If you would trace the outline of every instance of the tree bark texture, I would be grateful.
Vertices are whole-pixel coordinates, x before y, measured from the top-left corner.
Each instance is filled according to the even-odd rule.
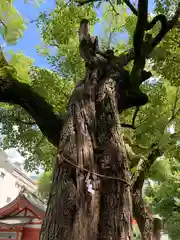
[[[141,195],[141,190],[139,191],[137,190],[133,195],[133,212],[139,227],[141,233],[142,239],[143,240],[155,240],[157,239],[153,238],[153,221],[152,217],[148,214],[147,210],[145,207],[143,199]]]
[[[141,234],[143,240],[160,240],[161,227],[161,223],[160,219],[155,218],[155,219],[149,214],[145,206],[144,201],[142,195],[142,190],[145,178],[148,173],[150,169],[150,168],[157,158],[161,156],[163,154],[162,153],[159,149],[156,145],[152,145],[151,150],[151,151],[148,155],[146,160],[142,162],[139,170],[133,182],[132,192],[133,202],[133,213],[139,227]]]
[[[139,227],[141,234],[142,240],[160,240],[161,236],[161,232],[162,228],[161,220],[158,218],[153,218],[147,210],[144,203],[141,192],[143,190],[137,190],[135,191],[134,191],[132,196],[133,198],[133,213]]]
[[[42,227],[40,239],[43,240],[93,240],[105,240],[131,240],[132,214],[132,203],[128,164],[128,160],[121,135],[116,99],[115,82],[108,78],[99,80],[98,69],[94,69],[90,74],[86,74],[86,78],[83,84],[77,86],[72,95],[69,104],[66,119],[62,130],[60,134],[60,142],[51,191],[45,219]],[[92,193],[88,192],[87,183],[91,182],[94,192]]]
[[[113,81],[108,77],[103,78],[97,69],[91,72],[87,72],[85,81],[77,86],[72,95],[68,106],[67,113],[60,116],[54,114],[52,106],[48,103],[40,96],[27,84],[19,82],[15,78],[9,77],[0,81],[0,101],[22,106],[34,119],[42,132],[48,139],[52,143],[57,146],[60,139],[59,149],[56,166],[54,170],[54,176],[46,217],[43,224],[40,239],[114,239],[131,239],[131,195],[129,183],[129,171],[127,163],[128,160],[123,142],[121,138],[120,127],[118,113],[131,106],[138,104],[142,96],[141,92],[137,91],[132,93],[132,89],[128,88],[129,78],[128,73],[122,69],[118,68],[121,74],[115,74]],[[90,179],[94,190],[94,194],[87,192],[87,185]],[[144,179],[145,175],[143,171],[139,175],[136,181],[137,183],[139,178]],[[148,220],[150,224],[147,229],[152,229],[152,221]],[[158,157],[153,155],[155,160]],[[101,174],[98,177],[96,173]],[[138,225],[140,226],[137,218]]]

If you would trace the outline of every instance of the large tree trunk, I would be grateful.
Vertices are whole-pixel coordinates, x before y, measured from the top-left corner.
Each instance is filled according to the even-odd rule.
[[[121,135],[115,92],[115,83],[108,78],[100,81],[100,79],[97,85],[98,73],[96,69],[90,74],[86,74],[87,77],[85,83],[78,86],[73,93],[69,103],[66,120],[62,131],[60,135],[60,143],[56,165],[54,169],[53,180],[48,206],[40,237],[41,240],[74,240],[93,240],[99,239],[114,240],[131,240],[132,210],[128,160]],[[92,183],[93,187],[93,193],[89,192],[87,187],[88,183]],[[101,81],[101,87],[99,87]]]

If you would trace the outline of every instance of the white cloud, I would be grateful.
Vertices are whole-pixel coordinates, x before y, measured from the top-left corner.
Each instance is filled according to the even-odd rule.
[[[22,157],[16,149],[17,148],[11,148],[4,151],[8,154],[8,156],[11,161],[12,162],[16,161],[17,162],[23,163],[24,161],[24,157]]]
[[[16,162],[18,162],[22,164],[22,171],[26,173],[29,177],[31,176],[35,176],[39,175],[44,172],[44,168],[43,170],[40,166],[39,170],[38,168],[39,174],[36,174],[36,171],[30,172],[26,172],[23,168],[23,164],[25,160],[23,156],[21,156],[21,154],[15,149],[17,148],[12,148],[5,150],[5,152],[8,156],[8,157],[11,163]]]

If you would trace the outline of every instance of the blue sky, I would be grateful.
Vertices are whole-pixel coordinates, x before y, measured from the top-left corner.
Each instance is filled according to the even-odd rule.
[[[41,40],[40,41],[40,36],[39,31],[36,26],[35,23],[27,23],[27,28],[22,39],[19,40],[16,46],[9,46],[6,48],[15,50],[16,51],[20,50],[23,51],[26,56],[29,56],[35,59],[35,65],[46,68],[50,67],[44,57],[39,55],[36,51],[36,50],[35,46],[39,45]],[[25,5],[23,0],[15,0],[14,3],[15,6],[25,19],[34,20],[38,17],[39,13],[45,11],[49,11],[55,7],[55,0],[44,0],[44,2],[38,8],[35,4],[35,0],[28,1],[32,3],[26,3]],[[153,0],[149,0],[149,12],[151,12],[153,8]],[[96,32],[98,31],[98,27],[97,25],[95,30]],[[98,10],[98,15],[100,14]]]
[[[36,50],[35,46],[39,45],[40,43],[40,35],[35,23],[27,23],[27,28],[22,39],[19,40],[16,46],[9,46],[8,49],[12,49],[15,51],[21,50],[27,56],[29,56],[35,59],[35,63],[37,66],[44,67],[49,67],[49,66],[46,60],[36,52]],[[38,8],[35,4],[35,0],[28,2],[33,2],[31,3],[26,3],[25,5],[23,0],[14,0],[14,5],[23,17],[25,19],[31,20],[35,20],[38,16],[40,12],[52,10],[55,6],[55,0],[44,0],[44,4],[43,2]]]

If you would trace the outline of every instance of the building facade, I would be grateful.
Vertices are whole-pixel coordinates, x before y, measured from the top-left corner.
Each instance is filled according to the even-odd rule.
[[[40,231],[46,208],[46,205],[34,194],[30,192],[26,189],[24,188],[18,195],[16,199],[9,204],[0,209],[0,240],[6,240],[10,239],[17,240],[38,240],[39,238]]]
[[[13,201],[24,187],[30,191],[30,192],[34,192],[38,189],[37,188],[36,184],[19,168],[19,166],[11,164],[6,153],[1,150],[0,151],[0,208],[1,208]]]

